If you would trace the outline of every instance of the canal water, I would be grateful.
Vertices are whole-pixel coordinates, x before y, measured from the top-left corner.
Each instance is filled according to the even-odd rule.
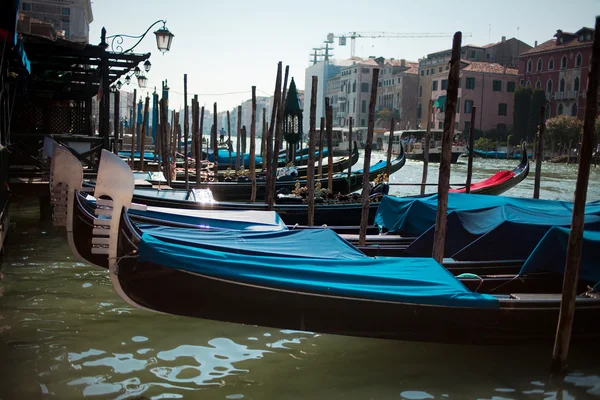
[[[581,399],[600,399],[600,365],[598,349],[574,347],[570,356],[570,373],[566,376],[550,376],[551,345],[496,347],[445,345],[366,339],[266,328],[155,314],[130,307],[114,293],[106,272],[76,261],[68,248],[65,235],[40,218],[36,198],[11,203],[11,225],[1,265],[0,296],[0,399],[215,399]],[[571,200],[573,196],[576,166],[544,164],[541,198]],[[475,160],[474,180],[489,176],[499,169],[515,167],[517,160]],[[421,182],[422,163],[409,161],[406,166],[392,177],[392,182]],[[530,197],[533,189],[533,170],[530,177],[506,195]],[[587,200],[600,200],[600,171],[593,170]],[[466,160],[452,166],[451,183],[461,183],[466,173]],[[417,193],[417,187],[393,186],[392,192],[399,195]],[[437,164],[431,164],[428,182],[437,182]],[[383,157],[383,153],[375,153],[373,163]]]

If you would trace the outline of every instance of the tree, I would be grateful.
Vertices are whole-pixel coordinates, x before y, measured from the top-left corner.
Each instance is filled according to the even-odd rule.
[[[544,91],[537,89],[532,92],[530,101],[529,114],[527,126],[527,132],[526,136],[527,140],[533,142],[533,138],[537,135],[538,130],[540,121],[540,110],[542,106],[546,103],[546,97]]]
[[[485,151],[491,151],[496,149],[496,147],[495,143],[491,140],[487,138],[481,137],[474,142],[474,149]]]
[[[573,117],[565,115],[559,115],[550,119],[546,123],[546,130],[547,138],[554,141],[563,149],[574,141],[577,143],[582,132],[583,126],[583,122],[576,117]]]
[[[400,119],[400,115],[399,110],[396,109],[384,108],[375,113],[375,117],[376,119],[390,122],[392,117],[393,117],[397,123]]]
[[[514,100],[513,125],[514,133],[514,137],[517,142],[520,142],[526,138],[527,134],[527,126],[529,118],[529,112],[531,99],[533,90],[529,87],[520,87],[515,91]]]

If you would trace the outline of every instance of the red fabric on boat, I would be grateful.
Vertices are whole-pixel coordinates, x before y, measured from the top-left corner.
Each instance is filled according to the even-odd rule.
[[[474,183],[472,183],[470,187],[472,191],[489,187],[495,186],[504,182],[510,179],[516,175],[513,171],[505,170],[498,172],[490,178]],[[449,189],[449,192],[458,193],[463,193],[466,191],[466,187],[458,189]]]

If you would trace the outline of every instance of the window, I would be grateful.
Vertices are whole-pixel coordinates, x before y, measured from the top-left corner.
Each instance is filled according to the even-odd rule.
[[[438,72],[441,73],[442,72],[442,68],[441,65],[438,69]]]
[[[575,103],[572,105],[571,114],[573,117],[577,117],[578,110],[577,103]]]
[[[356,92],[356,81],[354,81],[352,87],[352,91],[353,93]]]
[[[574,81],[573,90],[577,92],[579,91],[580,87],[580,82],[579,77],[576,77]]]
[[[550,106],[547,106],[545,109],[545,118],[548,119],[550,118],[551,111]]]
[[[351,112],[355,113],[356,111],[356,99],[353,99],[353,111]]]
[[[446,65],[445,70],[448,71],[449,69],[449,65]]]
[[[471,100],[465,100],[464,103],[464,113],[466,114],[470,114],[472,113],[473,101]]]
[[[397,99],[397,101],[396,101],[399,105],[400,101],[399,92],[396,97]]]
[[[361,83],[361,92],[366,93],[370,92],[369,91],[369,83]]]
[[[438,129],[443,129],[443,123],[444,122],[440,121],[438,123]]]
[[[563,56],[561,60],[561,69],[566,69],[567,67],[567,57],[565,56]]]
[[[550,94],[552,93],[553,85],[553,83],[551,79],[550,78],[547,82],[547,85],[546,92]]]
[[[31,11],[31,3],[24,3],[26,2],[22,3],[22,10],[25,11]]]
[[[431,74],[433,75],[435,72],[435,68],[431,68]]]
[[[426,71],[422,70],[421,69],[420,75],[423,76],[424,76],[424,72]]]
[[[438,81],[436,80],[435,79],[432,83],[432,90],[435,91],[437,90],[438,86]]]
[[[537,60],[536,70],[537,72],[541,72],[542,70],[542,60],[541,58]]]
[[[475,59],[476,57],[476,52],[477,51],[473,50],[471,52],[471,58]]]
[[[500,123],[498,125],[497,123],[496,129],[498,132],[502,132],[502,133],[506,132],[507,128],[506,124]]]
[[[541,89],[541,81],[538,79],[535,86],[536,89]]]
[[[531,82],[529,81],[527,81],[525,86],[527,87],[531,87]]]
[[[466,80],[466,89],[475,89],[475,78],[473,77],[467,77]]]
[[[559,104],[558,109],[558,115],[562,115],[563,113],[563,105],[561,104]]]
[[[554,60],[552,57],[548,62],[548,70],[554,70]]]
[[[70,13],[70,8],[68,7],[63,7],[62,6],[61,11],[62,16],[68,16],[72,15]]]
[[[460,113],[460,97],[457,98],[456,107],[456,112],[457,114]]]
[[[528,60],[527,63],[527,70],[526,68],[527,73],[531,73],[532,71],[532,60]]]
[[[522,79],[520,79],[520,84],[519,82],[520,86],[522,86],[524,85],[524,80]]]
[[[498,115],[501,116],[506,116],[507,114],[507,104],[505,103],[499,103],[498,106]]]
[[[419,97],[422,97],[422,90],[423,92],[422,88],[423,89],[422,85],[420,85],[419,90]]]
[[[417,118],[419,118],[420,119],[422,115],[422,108],[421,104],[418,104],[417,114]]]
[[[470,132],[471,128],[471,122],[469,121],[465,121],[465,126],[464,131],[466,132]]]
[[[441,90],[445,90],[447,89],[447,85],[448,81],[446,80],[441,80]]]
[[[429,75],[430,72],[428,68],[426,71],[426,75]]]
[[[458,130],[459,126],[459,123],[457,122],[455,122],[455,130]]]
[[[363,73],[367,73],[367,75],[370,71],[369,68],[361,68],[361,72]]]
[[[559,90],[560,92],[564,92],[565,90],[565,82],[564,78],[561,78],[560,83]]]
[[[576,57],[575,64],[576,67],[581,67],[582,63],[582,57],[581,53],[578,53]]]
[[[366,107],[367,109],[366,104],[366,100],[362,100],[361,105],[361,111],[362,113],[366,113],[367,112]]]
[[[502,81],[498,80],[493,80],[493,91],[497,92],[501,92],[502,90]]]
[[[514,92],[515,92],[515,82],[507,82],[507,92],[511,93]]]
[[[361,126],[366,126],[365,119],[361,119]]]
[[[462,79],[460,77],[458,80],[458,88],[461,88],[461,83]]]

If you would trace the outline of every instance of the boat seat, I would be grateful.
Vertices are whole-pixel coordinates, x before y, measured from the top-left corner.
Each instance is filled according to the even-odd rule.
[[[556,294],[552,293],[553,294],[547,293],[513,293],[509,295],[511,299],[526,300],[532,300],[536,301],[543,300],[560,300],[562,295],[560,293]]]

